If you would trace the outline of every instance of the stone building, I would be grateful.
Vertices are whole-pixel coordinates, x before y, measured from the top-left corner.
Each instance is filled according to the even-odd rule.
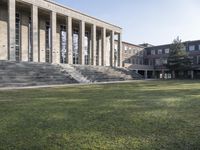
[[[128,44],[123,42],[123,50],[122,57],[125,53],[127,57],[123,57],[123,61],[124,66],[139,73],[145,77],[146,78],[171,78],[172,76],[170,71],[166,68],[167,60],[170,50],[170,44],[161,45],[155,46],[147,44],[139,45],[139,46],[131,44]],[[192,69],[188,71],[180,72],[176,72],[176,77],[183,78],[200,78],[200,40],[195,40],[197,41],[189,41],[183,42],[185,48],[192,60]],[[138,56],[138,54],[142,57],[139,59],[143,59],[143,64],[142,61],[139,64],[138,61],[133,61],[132,58],[134,58]],[[142,55],[136,53],[131,53],[131,51],[133,51],[134,47],[139,50],[140,48],[140,52]],[[146,47],[141,47],[143,46],[148,46]]]
[[[0,0],[0,60],[21,61],[40,62],[53,63],[57,64],[62,63],[101,66],[122,66],[122,53],[121,49],[122,45],[122,29],[119,27],[69,8],[68,8],[49,0]],[[114,51],[117,51],[117,57],[114,57]],[[117,39],[117,47],[115,48],[115,42]]]
[[[152,66],[154,66],[155,76],[155,77],[160,78],[171,78],[171,74],[167,68],[164,66],[168,63],[167,62],[168,55],[170,51],[170,44],[164,44],[166,45],[162,45],[145,48],[146,54],[144,60],[145,58],[145,65]],[[183,78],[200,78],[200,40],[195,40],[197,41],[189,41],[183,42],[184,45],[186,50],[188,53],[192,61],[192,68],[190,71],[176,72],[176,77]]]

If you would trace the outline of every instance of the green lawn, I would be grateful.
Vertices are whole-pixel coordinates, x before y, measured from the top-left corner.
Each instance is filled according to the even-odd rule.
[[[200,81],[147,81],[145,82],[139,81],[134,83],[113,84],[105,85],[76,86],[72,87],[18,90],[8,91],[0,91],[0,150],[57,150],[100,149],[127,150],[125,149],[142,150],[150,149],[163,150],[167,149],[170,150],[200,150]]]

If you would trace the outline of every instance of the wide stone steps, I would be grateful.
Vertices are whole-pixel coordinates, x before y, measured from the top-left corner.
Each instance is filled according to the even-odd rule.
[[[70,75],[67,72],[63,73],[58,65],[54,65],[45,63],[39,63],[19,62],[21,63],[6,61],[0,61],[0,87],[14,86],[25,86],[44,85],[63,84],[79,83]]]
[[[95,66],[91,66],[77,65],[73,65],[73,67],[77,70],[84,76],[92,82],[101,82],[118,81],[130,80],[139,79],[137,78],[136,78],[129,73],[130,74],[126,73],[126,74],[122,71],[111,67]]]
[[[19,87],[24,86],[46,85],[61,84],[82,83],[103,82],[118,81],[131,80],[140,79],[140,78],[139,74],[137,74],[129,70],[127,70],[123,68],[117,68],[97,66],[76,65],[72,65],[64,64],[56,65],[45,63],[41,63],[19,62],[21,63],[6,61],[0,61],[0,87],[15,86]]]

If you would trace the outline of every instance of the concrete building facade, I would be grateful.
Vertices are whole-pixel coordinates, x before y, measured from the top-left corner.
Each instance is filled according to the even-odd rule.
[[[145,65],[145,47],[143,46],[132,44],[127,42],[123,42],[122,45],[123,50],[122,54],[123,62],[123,66],[138,73],[144,77],[145,78],[152,78],[153,76],[154,71],[154,67],[152,66]]]
[[[122,29],[119,27],[95,18],[69,8],[63,6],[49,0],[0,0],[0,60],[21,61],[40,62],[53,63],[57,64],[62,63],[73,64],[107,66],[122,66]]]
[[[140,44],[139,46],[135,45],[136,48],[140,49],[141,53],[143,53],[143,57],[140,58],[143,59],[143,64],[140,63],[138,66],[138,62],[132,61],[131,60],[139,54],[134,54],[128,53],[127,57],[123,57],[123,62],[124,66],[132,70],[136,71],[142,75],[146,78],[166,78],[164,79],[172,78],[172,75],[170,71],[166,67],[166,66],[171,44],[168,44],[156,46],[145,44],[142,46],[148,46],[143,48]],[[196,40],[198,41],[189,41],[183,42],[184,46],[190,57],[192,61],[192,69],[188,71],[182,71],[176,72],[176,77],[183,78],[193,78],[200,79],[200,40]],[[129,46],[127,44],[123,42],[123,49],[123,53],[127,52],[125,47]]]

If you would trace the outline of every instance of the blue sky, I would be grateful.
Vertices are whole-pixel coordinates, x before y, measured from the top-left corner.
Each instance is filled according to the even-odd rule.
[[[200,0],[56,0],[57,2],[87,14],[98,18],[117,25],[123,28],[123,41],[131,42],[135,44],[139,44],[145,42],[156,45],[168,43],[171,43],[174,38],[178,36],[184,41],[189,40],[200,40]]]

